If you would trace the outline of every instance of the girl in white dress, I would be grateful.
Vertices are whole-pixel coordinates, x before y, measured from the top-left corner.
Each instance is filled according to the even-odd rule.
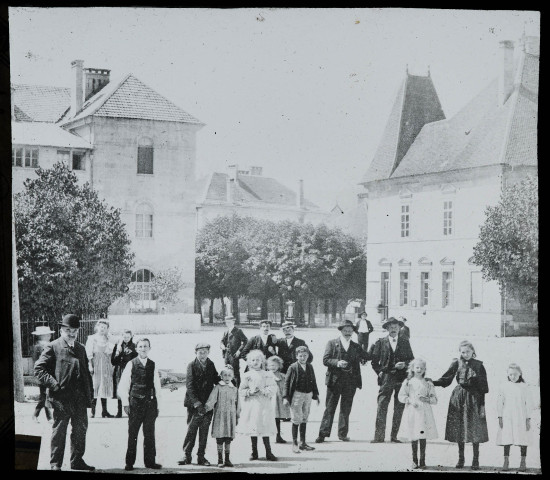
[[[252,350],[247,355],[248,371],[243,374],[239,390],[239,398],[241,406],[241,415],[236,429],[237,433],[251,437],[252,451],[250,460],[258,460],[257,444],[258,436],[262,436],[266,452],[266,459],[272,461],[278,460],[271,451],[269,436],[276,434],[275,421],[275,398],[277,387],[273,373],[264,369],[266,358],[261,350]]]
[[[502,384],[497,396],[497,410],[499,422],[499,428],[497,434],[496,445],[504,445],[504,461],[503,470],[509,470],[509,461],[510,445],[516,445],[520,446],[521,452],[521,460],[519,470],[526,471],[526,456],[529,439],[531,412],[534,406],[529,386],[525,382],[522,376],[522,372],[519,365],[513,363],[509,365],[507,373],[508,381]]]
[[[404,381],[397,397],[401,403],[406,403],[398,433],[398,439],[405,441],[411,441],[413,461],[413,468],[425,468],[426,439],[436,439],[438,436],[435,422],[431,406],[437,402],[434,385],[425,379],[426,367],[426,362],[418,357],[410,362],[408,369],[408,378]],[[420,463],[418,459],[418,446],[420,442]]]

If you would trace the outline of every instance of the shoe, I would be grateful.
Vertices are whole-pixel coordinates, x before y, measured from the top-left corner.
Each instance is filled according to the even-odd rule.
[[[310,446],[305,443],[303,443],[299,445],[300,450],[312,451],[316,449],[315,448]]]
[[[162,467],[162,465],[157,463],[154,463],[150,464],[145,464],[145,467],[149,469],[161,469]]]
[[[32,417],[33,422],[37,423],[41,423],[40,422],[38,418],[38,416],[33,414]]]
[[[258,460],[259,456],[258,458],[258,454],[257,452],[253,452],[249,458],[250,461],[257,460]]]
[[[56,471],[61,471],[61,467],[57,465],[51,465],[51,470]]]
[[[459,459],[458,463],[456,464],[455,468],[459,469],[463,468],[465,463],[464,459]]]
[[[179,461],[178,460],[178,465],[187,465],[192,463],[192,458],[190,457],[183,457],[185,458]]]
[[[526,462],[526,456],[522,456],[521,458],[520,465],[518,469],[519,471],[523,472],[527,471]]]
[[[102,412],[102,418],[114,418],[114,416],[108,412],[106,411],[104,412]]]
[[[277,435],[276,438],[276,443],[283,444],[289,443],[287,441],[283,439],[280,435]]]
[[[131,471],[135,469],[134,468],[132,465],[126,465],[124,469],[127,471]]]
[[[117,412],[117,415],[116,413],[115,418],[122,418],[122,414],[121,412]]]
[[[509,469],[509,458],[510,457],[506,456],[504,458],[504,463],[502,469],[502,471],[508,471]]]
[[[391,441],[391,443],[402,443],[401,441],[395,438],[392,438]]]
[[[209,466],[211,465],[209,461],[204,457],[200,457],[202,458],[198,458],[197,463],[198,465],[205,466]]]
[[[315,439],[315,443],[323,443],[325,441],[325,437],[321,436],[318,436],[316,440]]]
[[[220,468],[223,468],[224,466],[224,462],[220,462],[216,465]]]
[[[226,457],[224,462],[224,466],[229,467],[233,467],[233,465],[229,459],[230,458]]]
[[[419,467],[417,468],[421,469],[425,469],[426,467],[426,465],[424,461],[422,461],[419,463]]]
[[[339,441],[340,440],[344,442],[348,442],[350,441],[350,437],[346,436],[347,437],[339,437]]]
[[[383,440],[378,439],[374,439],[369,443],[384,443],[386,442],[382,439]]]
[[[478,470],[480,469],[479,462],[479,461],[474,460],[473,462],[472,460],[471,470]]]
[[[267,452],[266,455],[266,460],[271,461],[275,461],[279,460],[270,452]]]
[[[410,468],[412,470],[418,469],[419,467],[419,465],[417,463],[413,462]]]
[[[71,469],[74,470],[93,471],[95,470],[95,467],[88,465],[84,462],[79,463],[74,465],[71,465]]]
[[[301,453],[300,449],[298,445],[299,444],[293,444],[292,447],[292,451],[295,453]]]

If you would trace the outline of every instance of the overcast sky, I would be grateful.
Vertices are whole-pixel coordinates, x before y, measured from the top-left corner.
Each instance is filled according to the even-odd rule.
[[[206,124],[197,137],[197,174],[226,170],[227,165],[237,163],[241,169],[253,165],[264,166],[264,173],[295,189],[299,178],[304,179],[306,197],[328,210],[337,202],[344,210],[355,206],[360,181],[374,155],[407,64],[411,74],[426,75],[428,67],[447,118],[453,115],[498,74],[500,40],[519,40],[525,27],[526,35],[540,35],[539,12],[402,9],[240,9],[233,10],[117,8],[10,8],[11,82],[70,87],[71,60],[84,59],[84,66],[111,69],[111,81],[129,72]]]

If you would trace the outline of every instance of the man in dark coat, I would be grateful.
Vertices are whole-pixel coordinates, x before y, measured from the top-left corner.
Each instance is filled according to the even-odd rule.
[[[210,462],[205,457],[205,452],[209,428],[213,411],[206,412],[205,407],[206,402],[215,385],[220,382],[220,378],[214,364],[208,357],[210,349],[210,345],[205,343],[200,343],[195,346],[196,359],[188,364],[186,376],[186,393],[184,402],[184,406],[187,407],[187,421],[188,429],[183,445],[184,455],[184,459],[178,462],[181,465],[191,464],[191,455],[195,444],[197,433],[199,434],[199,445],[197,453],[198,461],[199,465],[209,466]]]
[[[388,330],[389,336],[378,339],[372,352],[371,363],[372,367],[378,376],[378,384],[380,388],[378,396],[378,404],[374,438],[372,443],[383,443],[385,436],[387,411],[392,395],[394,396],[394,409],[391,434],[391,443],[402,443],[396,438],[404,408],[404,404],[398,401],[398,394],[402,383],[407,377],[407,365],[414,357],[408,338],[398,334],[403,323],[391,316],[383,325],[384,329]]]
[[[328,341],[323,358],[323,364],[328,367],[325,383],[327,387],[326,406],[321,423],[318,437],[314,442],[319,443],[324,442],[325,437],[330,437],[335,411],[341,396],[338,426],[338,436],[341,441],[349,441],[348,433],[349,429],[349,418],[356,389],[362,387],[360,364],[364,364],[367,360],[367,353],[355,342],[351,340],[352,335],[356,328],[352,321],[346,319],[338,328],[341,333],[341,337]]]
[[[277,339],[275,335],[270,334],[271,321],[265,319],[260,321],[259,328],[260,326],[260,334],[250,338],[242,351],[241,357],[245,359],[249,352],[256,349],[260,350],[265,354],[266,359],[276,354]]]
[[[401,316],[402,317],[397,318],[403,322],[403,325],[400,330],[399,333],[400,336],[403,336],[409,340],[410,340],[410,329],[406,324],[407,320],[405,317]]]
[[[358,342],[365,352],[369,351],[368,350],[369,340],[370,333],[374,330],[372,323],[367,319],[367,312],[362,312],[358,315],[359,319],[355,325],[356,327]]]
[[[294,336],[294,330],[296,326],[292,321],[285,321],[281,326],[283,333],[286,337],[277,339],[277,354],[283,361],[282,373],[286,373],[290,365],[297,361],[296,354],[296,348],[300,346],[307,346],[305,341]],[[312,363],[313,355],[308,347],[309,357],[306,363]]]
[[[232,315],[225,318],[225,322],[227,329],[223,335],[220,346],[222,350],[225,364],[233,366],[236,386],[239,387],[240,383],[240,360],[242,351],[248,340],[243,331],[235,326],[235,319]]]
[[[92,379],[88,366],[88,361],[84,345],[76,341],[80,324],[80,318],[72,313],[64,316],[60,325],[60,338],[47,344],[35,365],[34,372],[40,383],[49,388],[49,398],[53,408],[53,427],[51,439],[51,458],[50,462],[52,470],[61,470],[65,448],[67,428],[70,420],[72,428],[71,440],[71,454],[70,461],[71,469],[92,471],[96,469],[86,464],[83,459],[86,443],[86,434],[88,425],[87,408],[91,408],[91,401],[93,397],[93,390]]]

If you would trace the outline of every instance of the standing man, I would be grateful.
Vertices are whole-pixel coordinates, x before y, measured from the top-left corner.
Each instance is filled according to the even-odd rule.
[[[403,322],[403,326],[401,328],[399,332],[399,335],[404,337],[408,340],[410,340],[410,330],[408,326],[406,326],[407,319],[405,317],[401,316],[397,319]]]
[[[265,354],[266,359],[276,354],[275,348],[277,344],[277,340],[276,336],[270,333],[271,321],[265,319],[260,321],[259,325],[260,331],[259,335],[250,338],[242,351],[241,355],[244,359],[251,350],[260,350]]]
[[[235,326],[235,319],[232,315],[225,317],[225,322],[227,329],[223,335],[220,346],[222,350],[225,365],[231,365],[233,368],[237,389],[240,386],[240,359],[242,351],[248,340],[243,331]]]
[[[371,322],[367,320],[367,312],[361,312],[358,316],[359,319],[356,324],[357,334],[359,344],[365,352],[368,352],[369,338],[370,333],[374,330],[373,326]]]
[[[71,451],[70,464],[72,470],[81,470],[92,471],[96,468],[86,464],[83,459],[85,451],[87,429],[88,425],[87,408],[91,408],[91,402],[93,395],[92,380],[88,366],[88,360],[84,346],[76,341],[80,324],[80,318],[73,314],[66,314],[60,323],[60,338],[47,344],[35,365],[34,372],[40,383],[49,388],[50,401],[53,407],[53,427],[51,439],[51,469],[59,471],[62,466],[65,448],[67,428],[70,420],[72,428],[71,437]]]
[[[394,408],[391,435],[391,443],[402,443],[396,438],[400,425],[401,419],[405,405],[398,400],[398,394],[402,383],[407,376],[407,367],[409,362],[415,358],[408,339],[398,333],[403,325],[401,321],[391,316],[383,325],[384,329],[388,330],[389,335],[377,340],[372,353],[371,364],[378,377],[378,384],[380,388],[378,396],[378,404],[374,438],[371,443],[383,443],[385,436],[387,411],[393,393],[394,396]]]
[[[296,348],[300,346],[307,346],[305,341],[294,336],[294,330],[296,326],[292,321],[286,321],[281,325],[282,331],[285,337],[277,339],[277,354],[283,361],[283,367],[281,371],[286,374],[287,370],[291,364],[297,362]],[[313,358],[312,352],[308,349],[309,358],[307,359],[307,363],[311,363]]]
[[[349,418],[356,389],[362,387],[360,364],[364,364],[368,359],[367,355],[357,343],[351,340],[352,335],[356,328],[351,320],[345,320],[338,328],[341,333],[340,337],[328,342],[323,358],[323,364],[328,367],[325,383],[327,387],[326,406],[321,423],[318,437],[314,442],[319,443],[324,442],[325,437],[330,437],[335,411],[341,396],[338,426],[338,436],[341,441],[349,441],[348,433],[349,429]]]

